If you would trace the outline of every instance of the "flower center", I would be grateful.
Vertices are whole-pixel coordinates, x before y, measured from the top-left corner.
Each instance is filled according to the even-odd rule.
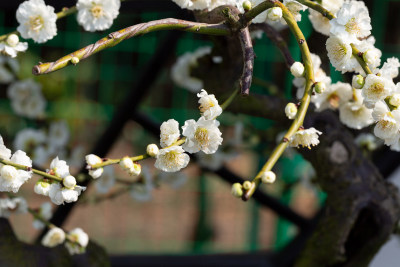
[[[44,21],[42,17],[39,14],[38,16],[34,16],[30,17],[29,22],[30,29],[37,32],[42,29],[44,25]]]
[[[92,15],[96,18],[98,18],[102,17],[104,12],[103,11],[103,7],[100,5],[93,5],[93,6],[90,11],[91,11]]]
[[[333,54],[334,58],[336,61],[340,61],[344,58],[347,53],[346,45],[339,43],[333,48]]]
[[[209,141],[209,133],[207,129],[206,128],[198,127],[194,135],[195,140],[196,140],[201,147],[208,145]]]
[[[329,94],[328,101],[331,107],[336,108],[340,107],[339,106],[340,97],[335,93],[332,93],[330,96]]]
[[[200,112],[203,113],[212,107],[214,107],[215,106],[213,102],[214,101],[209,100],[207,101],[202,103],[199,107]]]
[[[62,235],[59,233],[54,233],[50,238],[50,242],[48,243],[53,244],[58,244],[62,239]]]
[[[380,97],[384,96],[385,90],[384,85],[380,83],[374,83],[367,89],[368,95],[372,96],[374,98],[382,98]]]
[[[345,29],[348,33],[353,34],[359,35],[357,34],[359,34],[361,30],[355,18],[353,18],[349,20],[345,25]]]
[[[176,151],[171,151],[165,154],[165,165],[169,168],[179,165],[180,165],[181,161],[182,161],[181,157],[181,153],[180,153]]]

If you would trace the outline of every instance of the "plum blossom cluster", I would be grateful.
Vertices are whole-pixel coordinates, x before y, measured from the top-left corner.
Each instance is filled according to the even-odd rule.
[[[53,180],[46,178],[46,177],[37,181],[34,188],[35,193],[46,196],[50,197],[50,199],[54,204],[59,205],[66,203],[76,202],[81,192],[86,190],[86,187],[81,186],[77,185],[75,177],[71,175],[69,171],[69,167],[65,161],[60,159],[57,157],[51,161],[50,168],[47,173],[54,176],[59,180]]]
[[[400,83],[395,84],[393,80],[398,76],[400,63],[397,58],[389,58],[380,68],[382,52],[374,46],[375,40],[371,33],[371,21],[368,10],[363,1],[350,1],[344,3],[330,22],[329,38],[327,39],[326,46],[331,64],[340,72],[356,72],[351,85],[342,83],[333,97],[329,97],[329,103],[328,108],[334,108],[335,104],[339,109],[341,121],[350,128],[359,129],[375,123],[374,134],[393,150],[400,151],[399,141],[400,135],[400,118],[398,108],[400,104]],[[353,52],[354,48],[365,63],[364,69],[358,62]],[[324,109],[326,101],[320,102],[314,98],[318,110]],[[332,89],[324,94],[332,95]]]
[[[67,233],[65,233],[63,229],[53,226],[46,234],[43,238],[41,242],[43,246],[50,247],[55,247],[64,243],[64,244],[68,251],[70,255],[80,254],[84,253],[89,242],[89,236],[80,228],[76,228]]]
[[[37,43],[44,43],[53,38],[57,35],[57,29],[56,20],[66,12],[75,13],[65,9],[59,13],[55,13],[55,8],[47,4],[42,0],[27,0],[20,4],[16,12],[16,18],[19,24],[17,28],[18,34],[25,39],[32,39]],[[76,6],[78,23],[87,31],[101,31],[110,28],[114,19],[118,16],[120,7],[120,0],[78,0]],[[17,34],[12,33],[6,36],[0,44],[0,52],[10,57],[16,57],[18,52],[23,52],[27,50],[28,46],[27,42],[20,42],[19,38]]]
[[[221,115],[222,109],[219,105],[217,100],[213,94],[209,94],[203,89],[197,95],[199,98],[199,109],[202,116],[196,121],[192,119],[186,121],[182,127],[182,134],[185,140],[182,146],[175,145],[181,135],[179,128],[179,123],[173,119],[168,120],[161,125],[160,142],[161,148],[156,158],[155,167],[165,172],[176,172],[188,165],[190,157],[184,152],[195,153],[201,151],[207,154],[214,154],[222,143],[222,134],[219,129],[219,121],[216,120],[217,116]]]

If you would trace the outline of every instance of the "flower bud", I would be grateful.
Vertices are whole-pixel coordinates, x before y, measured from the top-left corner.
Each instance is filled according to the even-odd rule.
[[[318,82],[314,84],[314,91],[319,94],[323,93],[325,91],[326,87],[325,83],[321,82]]]
[[[79,63],[79,61],[80,61],[78,57],[72,57],[71,59],[71,63],[75,65]]]
[[[63,179],[63,184],[66,188],[71,189],[73,189],[74,188],[76,184],[76,180],[74,176],[69,175],[67,176]]]
[[[261,174],[261,181],[264,183],[273,183],[275,181],[276,177],[275,173],[271,171],[268,171]]]
[[[300,62],[295,62],[295,64],[294,62],[290,68],[290,72],[291,70],[292,75],[298,78],[303,76],[304,74],[304,65]]]
[[[243,189],[248,190],[252,187],[252,182],[248,181],[245,181],[243,184]]]
[[[141,171],[141,165],[139,164],[134,163],[133,167],[130,169],[129,169],[128,173],[132,176],[136,176],[140,175]]]
[[[247,11],[251,10],[252,6],[251,2],[247,0],[243,2],[242,5],[243,9],[246,11]]]
[[[243,193],[242,186],[240,183],[234,183],[232,186],[231,192],[233,196],[237,197],[238,198],[242,197]]]
[[[360,89],[364,86],[365,80],[363,76],[361,75],[354,75],[352,79],[352,87],[357,88],[355,89]]]
[[[297,113],[297,106],[293,103],[288,103],[285,108],[285,113],[288,118],[292,120],[293,119],[294,119]]]
[[[7,37],[6,41],[7,45],[11,46],[12,47],[16,47],[14,46],[18,45],[19,41],[19,37],[15,34],[11,34]]]
[[[130,157],[125,156],[127,157],[125,157],[121,160],[119,164],[120,164],[120,165],[124,170],[128,170],[134,167],[134,164]]]
[[[395,107],[399,107],[400,105],[400,94],[397,93],[392,95],[389,98],[389,104]]]
[[[375,49],[371,50],[371,49],[363,53],[363,57],[364,61],[368,64],[374,64],[380,56],[381,55],[376,52],[380,50]]]
[[[152,157],[156,157],[158,155],[159,151],[159,149],[156,144],[149,144],[147,147],[146,151],[148,155]]]
[[[279,7],[275,7],[267,9],[267,19],[271,21],[277,21],[281,19],[282,17],[282,9]]]
[[[55,227],[49,230],[43,238],[41,242],[43,246],[50,247],[54,247],[58,245],[63,243],[65,239],[65,235],[64,231],[61,228]]]

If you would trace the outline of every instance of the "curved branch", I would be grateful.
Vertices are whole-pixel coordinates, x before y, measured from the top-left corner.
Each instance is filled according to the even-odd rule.
[[[102,50],[116,45],[126,39],[136,36],[156,31],[165,30],[178,30],[201,34],[216,35],[230,35],[231,31],[228,26],[222,23],[216,24],[199,23],[188,21],[171,18],[167,18],[139,24],[114,32],[94,43],[61,58],[54,62],[49,62],[40,64],[33,67],[32,72],[35,75],[46,74],[63,68],[72,64],[71,59],[74,58],[82,60]]]
[[[322,14],[322,15],[330,20],[334,18],[335,18],[334,14],[329,11],[319,4],[318,3],[307,0],[295,0],[298,2],[316,11],[317,11]]]
[[[262,173],[271,170],[288,145],[288,141],[298,130],[302,125],[310,103],[312,91],[312,86],[314,82],[314,78],[313,67],[309,49],[304,36],[289,10],[279,1],[270,1],[275,4],[273,5],[281,8],[283,12],[283,17],[294,35],[299,45],[305,68],[305,75],[306,81],[304,94],[300,102],[300,105],[296,117],[282,140],[274,150],[268,160],[253,180],[251,188],[244,193],[242,198],[245,202],[252,196],[260,183]],[[259,7],[269,6],[267,2],[263,2],[247,13],[246,15],[253,10],[259,11]]]

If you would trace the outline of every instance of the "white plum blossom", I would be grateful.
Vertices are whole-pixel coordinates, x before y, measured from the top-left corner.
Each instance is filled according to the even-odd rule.
[[[307,147],[311,150],[311,146],[315,146],[319,144],[319,136],[323,133],[319,131],[312,127],[313,128],[305,129],[300,129],[290,138],[289,142],[289,146],[292,147],[301,147],[299,146]]]
[[[368,37],[368,38],[358,42],[355,45],[358,50],[363,53],[363,58],[364,60],[372,70],[373,70],[379,66],[380,66],[381,62],[381,58],[382,54],[381,50],[380,50],[374,46],[375,42],[375,38],[372,36]]]
[[[52,206],[50,202],[44,202],[40,207],[38,210],[38,213],[40,217],[46,220],[49,220],[52,216],[53,215],[52,210]],[[36,218],[33,222],[33,227],[36,229],[43,229],[45,226],[45,224],[41,221],[37,219]]]
[[[152,157],[156,157],[159,151],[159,149],[157,145],[155,144],[149,144],[146,149],[146,153],[150,156]]]
[[[398,76],[399,72],[400,63],[398,58],[392,57],[393,58],[388,58],[379,71],[379,74],[383,77],[388,79],[392,79]]]
[[[271,21],[279,21],[282,17],[282,9],[279,7],[275,7],[267,9],[267,19]]]
[[[172,119],[170,119],[167,121],[162,123],[161,127],[160,128],[160,146],[164,148],[171,145],[175,142],[177,141],[180,136],[179,124],[176,120]]]
[[[159,153],[156,158],[155,167],[160,170],[167,172],[176,172],[183,168],[184,168],[188,165],[190,158],[188,154],[184,153],[185,152],[181,146],[171,146],[171,147],[160,149]]]
[[[369,108],[373,108],[376,102],[377,102],[384,99],[391,94],[394,89],[395,85],[394,84],[391,80],[372,74],[368,74],[365,80],[364,87],[363,85],[362,91],[362,95],[364,98],[364,104]]]
[[[320,33],[328,36],[329,35],[331,26],[330,25],[330,20],[326,17],[321,14],[321,13],[310,8],[309,11],[309,18],[313,26],[314,30]],[[329,11],[334,14],[340,9],[343,4],[344,0],[322,0],[320,4],[323,7]]]
[[[56,23],[57,17],[53,7],[46,5],[43,0],[28,0],[30,1],[25,1],[21,4],[19,6],[17,10],[16,15],[17,20],[20,24],[17,29],[21,36],[26,39],[31,38],[38,43],[43,43],[53,38],[57,33]]]
[[[87,234],[80,228],[75,228],[68,233],[68,237],[69,237],[65,243],[65,247],[66,247],[70,255],[79,254],[80,254],[84,253],[89,242],[89,238]]]
[[[122,159],[119,163],[123,170],[127,171],[131,176],[138,176],[141,172],[141,167],[140,165],[133,162],[132,159],[127,156],[123,158]]]
[[[50,187],[49,196],[51,200],[54,204],[59,205],[64,204],[64,202],[68,203],[75,202],[78,200],[78,196],[82,193],[81,192],[86,190],[86,187],[76,185],[73,189],[65,188],[59,183],[52,183]]]
[[[114,19],[118,16],[120,7],[120,0],[78,0],[76,6],[78,11],[77,18],[78,22],[85,30],[90,32],[99,31],[105,30],[111,27]]]
[[[92,154],[88,154],[90,155],[86,155],[85,159],[86,159],[87,166],[89,169],[89,175],[93,177],[92,178],[96,179],[100,177],[101,176],[103,172],[103,168],[94,168],[93,170],[92,166],[98,164],[102,163],[103,161],[101,158],[96,155]]]
[[[21,170],[9,165],[2,165],[0,168],[0,192],[9,192],[18,193],[19,189],[26,181],[30,179],[32,175],[32,171],[26,170]],[[10,160],[11,162],[29,167],[32,167],[32,161],[26,154],[26,153],[18,149],[12,156]],[[1,151],[0,157],[4,154],[8,154],[8,151]],[[8,160],[10,158],[2,158]]]
[[[341,105],[339,109],[339,116],[342,123],[350,128],[355,129],[361,129],[372,124],[374,121],[372,115],[372,110],[367,108],[363,103],[363,98],[361,94],[360,90],[356,90],[353,95],[353,101],[350,101]]]
[[[50,168],[50,173],[60,178],[64,178],[70,175],[69,168],[69,167],[66,162],[67,161],[61,160],[59,160],[58,156],[51,161]]]
[[[153,185],[152,176],[148,167],[146,165],[143,169],[141,178],[142,183],[135,183],[132,187],[130,191],[130,196],[137,201],[142,202],[146,202],[152,199],[152,192],[154,187]]]
[[[395,110],[391,111],[384,101],[378,101],[375,105],[372,115],[375,121],[376,121],[376,125],[374,129],[374,134],[379,138],[383,139],[387,145],[391,145],[396,142],[397,142],[399,134],[400,124],[400,110]]]
[[[110,189],[114,186],[116,182],[114,168],[111,166],[106,166],[105,168],[104,166],[104,171],[101,177],[102,178],[97,179],[95,183],[95,187],[98,193],[103,194],[104,194],[108,193]]]
[[[199,103],[200,104],[199,109],[202,115],[207,120],[215,119],[217,117],[222,114],[222,109],[220,105],[218,104],[218,100],[216,99],[214,94],[207,94],[207,93],[203,88],[200,93],[196,94],[199,98],[198,104]]]
[[[288,118],[292,120],[293,119],[296,117],[297,113],[298,110],[296,105],[293,103],[288,103],[285,108],[285,113]]]
[[[51,186],[50,182],[46,181],[48,180],[40,179],[35,184],[34,188],[34,192],[40,195],[49,196],[49,194]]]
[[[317,94],[312,97],[312,102],[315,104],[317,111],[322,111],[326,109],[330,109],[334,110],[338,108],[344,103],[348,102],[352,97],[352,89],[351,85],[347,83],[338,82],[327,87],[325,91],[320,94]]]
[[[199,92],[203,87],[203,82],[201,79],[191,76],[191,69],[197,67],[198,63],[197,60],[202,57],[211,53],[211,47],[201,47],[193,52],[187,52],[179,57],[175,63],[172,67],[171,72],[171,78],[177,85],[186,89],[192,92]]]
[[[202,151],[207,154],[211,154],[217,152],[218,146],[222,144],[223,139],[221,136],[222,134],[219,129],[219,122],[216,120],[207,120],[203,117],[199,117],[201,118],[196,122],[195,120],[187,120],[182,128],[183,132],[182,133],[186,138],[185,142],[182,146],[184,150],[190,153],[195,153],[201,150]]]
[[[16,82],[10,85],[7,91],[8,96],[11,101],[11,105],[16,114],[28,117],[29,118],[40,118],[44,116],[44,112],[46,105],[46,101],[43,96],[41,90],[41,85],[37,83],[30,79]]]
[[[330,21],[331,25],[330,31],[333,35],[337,35],[342,34],[344,38],[350,42],[354,42],[358,41],[358,38],[363,38],[369,36],[371,33],[371,21],[368,10],[363,1],[349,1],[344,3],[340,10],[337,12],[336,17]]]
[[[54,247],[61,244],[65,241],[65,233],[62,229],[57,227],[54,227],[50,229],[43,238],[41,242],[42,245],[48,247]]]
[[[22,52],[26,51],[28,47],[28,43],[26,42],[19,42],[19,37],[15,34],[10,34],[7,38],[5,42],[0,43],[0,52],[3,54],[12,58],[16,57],[18,52]]]
[[[352,71],[356,69],[361,68],[359,64],[352,54],[352,49],[349,42],[343,36],[331,35],[326,42],[326,46],[329,58],[332,65],[339,71],[343,73],[348,71]]]
[[[14,197],[12,198],[1,198],[0,201],[0,217],[3,218],[9,218],[11,214],[11,213],[22,214],[27,212],[28,211],[28,207],[27,203],[25,199],[21,197]]]

